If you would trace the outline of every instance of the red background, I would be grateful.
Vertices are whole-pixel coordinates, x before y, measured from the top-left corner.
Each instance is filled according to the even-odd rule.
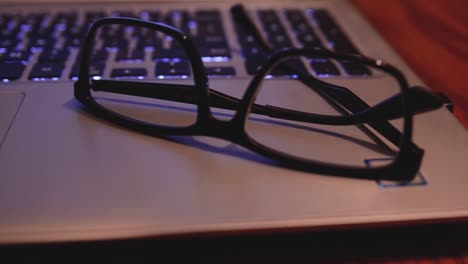
[[[431,89],[442,92],[454,102],[455,109],[454,114],[468,130],[468,4],[467,0],[352,0],[355,5],[404,59],[416,73]]]

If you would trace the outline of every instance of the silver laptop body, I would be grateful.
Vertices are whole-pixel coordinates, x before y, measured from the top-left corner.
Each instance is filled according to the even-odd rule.
[[[175,140],[167,140],[135,132],[104,121],[87,112],[73,96],[73,82],[70,75],[79,50],[74,48],[58,80],[30,80],[29,75],[41,52],[35,51],[19,80],[0,82],[0,244],[40,242],[114,239],[172,235],[299,229],[319,229],[442,221],[466,220],[468,213],[468,165],[467,161],[468,133],[446,108],[415,116],[413,141],[426,151],[420,171],[414,182],[401,185],[390,182],[350,179],[298,171],[278,166],[259,155],[226,141],[202,137],[182,137]],[[223,25],[232,56],[227,60],[205,62],[210,66],[233,66],[237,72],[228,78],[210,78],[210,88],[241,98],[251,78],[245,71],[239,45],[229,12],[232,1],[194,1],[143,2],[121,3],[108,1],[100,3],[78,3],[69,1],[57,3],[2,3],[0,13],[61,12],[76,10],[79,14],[94,10],[110,12],[116,10],[129,10],[137,13],[143,10],[158,10],[162,12],[179,9],[195,12],[200,9],[221,9]],[[273,9],[279,11],[294,8],[303,10],[324,9],[328,11],[363,54],[389,62],[403,71],[412,85],[423,84],[349,2],[343,1],[256,1],[244,3],[256,21],[255,10]],[[278,78],[280,98],[294,96],[299,104],[306,104],[289,80]],[[355,151],[352,145],[336,140],[326,144],[339,161],[342,155]],[[362,81],[360,94],[377,86],[386,91],[386,79],[377,74]],[[369,137],[350,131],[350,135],[365,142]],[[362,159],[362,166],[372,166],[373,154],[369,154],[369,165]],[[351,77],[336,77],[337,82],[346,83]],[[365,94],[371,99],[382,94]],[[314,147],[315,142],[307,142],[307,147]]]

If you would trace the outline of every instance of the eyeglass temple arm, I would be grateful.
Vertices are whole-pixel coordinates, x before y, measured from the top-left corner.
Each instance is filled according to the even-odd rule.
[[[369,123],[378,120],[390,120],[400,118],[402,117],[401,93],[398,93],[376,105],[360,112],[345,116],[331,116],[315,115],[303,112],[276,107],[267,105],[265,108],[268,116],[290,120],[332,125],[352,125]],[[409,97],[410,107],[409,111],[413,114],[418,114],[434,110],[451,104],[442,94],[435,93],[425,88],[418,86],[414,86],[409,89],[407,95]]]
[[[435,110],[445,106],[450,109],[452,104],[448,98],[441,93],[437,93],[430,90],[421,86],[412,86],[407,91],[407,95],[409,103],[408,106],[411,114],[418,114],[427,112]],[[367,110],[366,112],[370,112],[372,109],[372,112],[378,113],[381,118],[385,120],[389,120],[398,118],[402,117],[402,102],[401,93],[398,93]]]
[[[199,99],[197,91],[197,87],[193,85],[158,83],[131,82],[125,81],[100,80],[93,80],[92,82],[91,89],[95,91],[99,91],[144,97],[178,102],[192,104],[197,104]],[[230,110],[237,110],[239,105],[239,99],[214,90],[210,89],[210,106]],[[257,112],[265,111],[260,109],[263,107],[256,105]]]
[[[328,116],[292,110],[284,108],[267,105],[252,104],[252,113],[283,119],[311,123],[333,125],[352,125],[368,123],[377,120],[388,120],[401,117],[401,94],[397,94],[376,105],[365,110],[352,115],[338,116]],[[198,99],[195,86],[191,85],[176,84],[135,82],[104,80],[94,80],[91,88],[95,91],[100,91],[166,100],[192,104],[196,104]],[[412,106],[411,111],[418,113],[438,108],[443,105],[443,101],[431,93],[427,89],[420,87],[414,87],[409,90],[410,101]],[[224,109],[237,110],[240,103],[239,99],[225,94],[215,90],[210,89],[210,106]]]

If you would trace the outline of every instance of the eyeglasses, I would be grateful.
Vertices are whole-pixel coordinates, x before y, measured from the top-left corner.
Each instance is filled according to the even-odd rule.
[[[230,10],[238,28],[248,33],[259,48],[262,61],[241,99],[208,87],[209,79],[202,60],[192,38],[188,35],[166,24],[128,18],[104,18],[95,22],[90,29],[82,50],[79,77],[75,84],[75,98],[94,114],[111,122],[136,131],[160,137],[180,135],[187,136],[197,135],[214,137],[235,143],[279,163],[285,167],[323,174],[366,179],[410,180],[414,178],[420,166],[424,151],[411,141],[413,114],[434,110],[445,104],[444,98],[421,87],[409,87],[403,74],[393,66],[360,55],[336,53],[325,49],[287,49],[275,51],[266,43],[241,5],[236,5]],[[149,67],[160,73],[152,82],[93,78],[93,70],[96,66],[95,56],[99,57],[99,51],[114,46],[118,47],[120,52],[152,56]],[[314,61],[333,61],[346,63],[373,73],[373,78],[336,78],[320,79],[313,75],[307,65]],[[367,158],[385,161],[379,166],[367,167],[363,162]],[[389,87],[374,87],[382,78],[394,83]],[[367,90],[372,98],[363,100],[363,90]],[[135,36],[143,38],[143,42],[137,41]],[[178,56],[167,56],[168,51]],[[128,71],[137,71],[142,69],[135,68]],[[148,64],[148,60],[143,60],[142,64]]]

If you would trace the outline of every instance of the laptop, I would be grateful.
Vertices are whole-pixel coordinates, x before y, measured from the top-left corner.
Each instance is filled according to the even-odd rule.
[[[446,108],[414,116],[413,141],[425,151],[420,170],[413,181],[404,183],[347,178],[297,170],[278,165],[269,159],[227,141],[205,137],[189,136],[167,139],[139,133],[100,119],[91,114],[74,98],[73,87],[76,79],[81,40],[61,36],[64,54],[47,49],[59,38],[36,37],[26,49],[12,53],[12,46],[19,46],[5,37],[1,39],[0,58],[0,197],[0,244],[84,241],[189,235],[348,228],[387,225],[397,225],[466,220],[468,216],[468,184],[466,155],[468,147],[468,133]],[[252,78],[230,11],[234,1],[200,1],[194,0],[137,2],[69,0],[41,1],[1,0],[2,34],[29,32],[34,23],[42,23],[58,30],[83,22],[87,14],[147,17],[156,12],[163,18],[169,16],[176,21],[187,14],[196,23],[194,17],[215,13],[222,30],[223,46],[200,48],[209,76],[210,88],[240,99]],[[424,84],[348,1],[259,1],[243,3],[258,28],[265,32],[272,15],[288,31],[296,25],[290,13],[299,12],[315,33],[316,39],[286,33],[295,47],[315,40],[330,49],[336,48],[320,19],[331,20],[349,42],[346,47],[370,57],[384,60],[399,68],[412,86]],[[382,159],[371,147],[357,150],[354,144],[369,145],[374,140],[354,128],[344,128],[345,137],[321,127],[312,129],[309,134],[321,134],[320,140],[297,137],[297,148],[317,149],[316,155],[346,162],[345,154],[363,154],[359,166],[378,166]],[[157,73],[153,65],[157,59],[146,56],[143,62],[119,61],[117,49],[106,49],[109,56],[95,73],[98,79],[161,81],[183,83],[187,81],[182,74],[173,74],[176,68]],[[361,82],[356,92],[362,97],[377,98],[388,95],[389,81],[380,73],[356,74],[333,61],[334,69],[322,64],[315,68],[308,64],[307,69],[323,80],[340,83]],[[272,98],[278,103],[289,100],[302,107],[310,107],[304,91],[296,90],[294,79],[271,76],[267,82],[274,87]],[[214,110],[220,119],[230,119],[229,110]],[[278,133],[272,141],[281,142],[292,136]],[[280,129],[273,125],[268,130]]]

